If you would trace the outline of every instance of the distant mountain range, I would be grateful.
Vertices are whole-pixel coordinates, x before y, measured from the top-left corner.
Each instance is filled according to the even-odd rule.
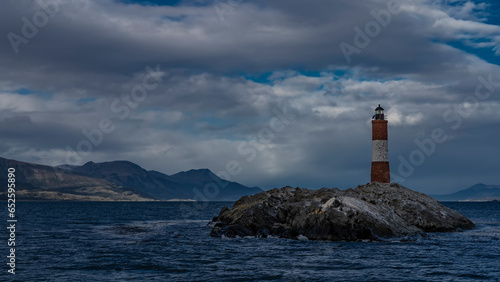
[[[89,162],[81,166],[63,165],[54,167],[0,158],[0,170],[6,173],[0,173],[0,183],[7,183],[7,169],[13,167],[16,171],[16,199],[37,200],[71,200],[94,201],[136,201],[159,200],[190,200],[205,201],[236,200],[243,196],[257,193],[263,190],[257,187],[248,187],[235,182],[223,180],[207,169],[195,169],[171,175],[167,175],[157,171],[149,171],[129,161],[116,161],[99,163]],[[0,198],[6,198],[6,185],[0,194]]]
[[[433,195],[431,196],[440,201],[492,201],[496,200],[500,201],[500,185],[488,185],[480,183],[472,186],[468,188],[451,194],[443,195]]]
[[[248,187],[235,182],[227,181],[220,178],[208,169],[194,169],[169,175],[157,171],[147,170],[129,161],[116,161],[99,163],[89,162],[81,166],[63,165],[54,167],[0,158],[0,183],[7,183],[7,169],[13,167],[16,171],[16,197],[20,200],[69,200],[92,201],[139,201],[162,200],[233,201],[245,195],[250,195],[263,191],[257,187]],[[469,188],[448,195],[430,195],[440,201],[487,201],[500,200],[500,185],[493,185],[477,184]],[[7,185],[4,185],[0,193],[0,199],[7,199]]]

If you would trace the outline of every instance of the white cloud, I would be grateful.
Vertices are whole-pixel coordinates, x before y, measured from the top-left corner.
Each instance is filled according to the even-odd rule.
[[[399,110],[397,106],[396,106],[387,111],[387,119],[390,120],[390,125],[393,126],[400,126],[415,125],[423,121],[424,115],[420,112],[412,113],[408,113],[404,114]]]
[[[312,109],[312,111],[316,113],[321,116],[323,116],[331,118],[336,118],[340,117],[344,114],[347,114],[355,110],[355,108],[349,107],[336,107],[320,106]]]

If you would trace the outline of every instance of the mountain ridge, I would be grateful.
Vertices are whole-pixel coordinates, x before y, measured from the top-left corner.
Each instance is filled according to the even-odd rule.
[[[68,171],[49,166],[31,163],[22,162],[15,160],[0,158],[0,169],[6,172],[8,168],[15,168],[15,173],[16,195],[18,199],[39,200],[71,200],[94,201],[106,201],[110,200],[119,201],[140,201],[151,200],[118,186],[106,180],[75,174]],[[0,198],[6,198],[7,194],[6,184],[0,193]],[[7,174],[0,174],[0,182],[7,183]]]
[[[440,201],[489,201],[500,200],[500,185],[490,185],[479,183],[470,187],[450,194],[440,195],[430,195],[434,198]]]
[[[171,175],[152,170],[147,170],[132,162],[123,160],[96,163],[91,161],[79,166],[65,164],[54,167],[0,158],[0,169],[6,170],[10,167],[16,168],[16,181],[19,187],[16,192],[25,199],[74,200],[132,200],[171,200],[176,199],[206,201],[235,200],[242,196],[262,192],[261,188],[248,187],[238,183],[221,179],[207,168],[184,171]],[[7,193],[0,193],[0,197],[5,197]]]

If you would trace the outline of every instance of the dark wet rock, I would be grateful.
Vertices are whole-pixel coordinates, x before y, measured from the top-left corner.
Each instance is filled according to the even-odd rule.
[[[245,196],[236,201],[232,208],[223,207],[218,216],[213,219],[211,236],[241,237],[248,236],[266,237],[273,236],[288,238],[307,238],[313,240],[344,240],[348,241],[363,240],[376,240],[387,238],[421,234],[428,232],[450,232],[474,227],[473,222],[457,212],[444,206],[434,199],[424,194],[410,190],[396,183],[386,184],[372,183],[352,189],[343,190],[326,188],[315,190],[287,187],[263,192],[250,196]]]

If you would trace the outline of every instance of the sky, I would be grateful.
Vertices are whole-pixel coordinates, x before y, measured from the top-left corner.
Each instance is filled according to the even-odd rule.
[[[207,168],[226,179],[265,189],[287,186],[314,188],[329,187],[350,188],[370,181],[371,149],[371,119],[378,104],[385,108],[389,126],[389,154],[392,180],[412,189],[431,194],[447,194],[479,183],[500,184],[500,101],[500,8],[494,1],[419,0],[255,1],[230,0],[144,1],[76,1],[62,0],[22,1],[0,1],[0,113],[0,157],[49,165],[69,164],[78,165],[91,161],[129,160],[147,169],[172,174],[190,169]]]

